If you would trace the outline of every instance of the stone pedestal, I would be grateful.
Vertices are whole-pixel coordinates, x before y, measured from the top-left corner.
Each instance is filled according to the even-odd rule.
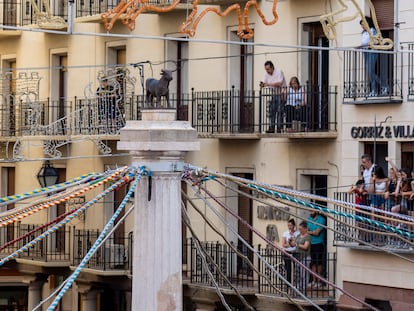
[[[133,157],[132,165],[137,167],[144,165],[152,171],[152,182],[150,187],[148,177],[143,178],[139,184],[135,194],[133,274],[132,289],[132,310],[144,310],[148,311],[165,310],[182,310],[182,283],[181,272],[182,268],[181,199],[181,174],[183,167],[183,159],[186,152],[200,149],[196,131],[186,121],[174,121],[175,111],[163,112],[158,121],[155,110],[143,111],[143,121],[130,121],[121,131],[121,138],[118,146],[118,150],[128,150]]]

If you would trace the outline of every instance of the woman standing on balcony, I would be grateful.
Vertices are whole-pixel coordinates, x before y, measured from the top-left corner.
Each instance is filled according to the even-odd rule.
[[[366,73],[370,86],[370,92],[368,96],[378,96],[378,90],[381,85],[380,78],[376,72],[376,67],[378,59],[378,53],[368,52],[363,52],[364,57]],[[365,16],[366,23],[361,19],[360,24],[363,29],[362,36],[362,40],[360,48],[368,50],[372,49],[371,48],[371,36],[376,34],[375,26],[371,17]]]
[[[303,89],[300,85],[298,78],[295,76],[290,79],[286,102],[286,127],[288,133],[302,130],[301,129],[301,123],[305,130],[305,132],[307,128],[306,115],[307,106],[306,108],[306,100],[305,93]]]
[[[412,200],[409,200],[412,194],[413,194],[412,190],[412,186],[411,171],[409,168],[402,168],[400,172],[400,177],[395,191],[396,197],[400,197],[400,204],[396,205],[391,208],[391,211],[395,213],[408,214],[408,212],[412,207]]]
[[[296,230],[295,225],[295,221],[293,218],[288,220],[287,227],[288,225],[288,230],[283,233],[282,240],[282,246],[287,252],[291,252],[292,253],[296,251],[296,247],[292,246],[296,243],[296,238],[298,237],[300,233]],[[292,279],[292,262],[290,258],[288,256],[284,255],[283,257],[285,265],[286,273],[286,278],[289,283],[291,283]]]
[[[373,170],[369,190],[370,195],[371,193],[371,206],[383,210],[385,209],[385,202],[386,194],[389,188],[389,180],[385,174],[383,168],[376,164]],[[382,235],[375,235],[373,241],[375,245],[383,244],[384,240]],[[376,219],[379,221],[384,221],[381,219]],[[373,210],[373,215],[376,214]],[[374,215],[373,218],[375,219]]]
[[[302,221],[299,225],[298,229],[300,234],[297,237],[295,241],[291,244],[296,247],[296,251],[298,260],[300,261],[303,266],[310,267],[310,263],[311,259],[310,255],[311,247],[311,237],[308,233],[308,226],[306,221]],[[308,283],[309,279],[309,275],[307,271],[301,266],[297,265],[295,270],[296,274],[296,288],[302,292],[304,292]]]
[[[385,196],[388,189],[389,180],[385,174],[383,168],[376,164],[373,170],[370,184],[368,193],[373,194],[371,198],[371,206],[373,206],[384,210],[385,206]]]

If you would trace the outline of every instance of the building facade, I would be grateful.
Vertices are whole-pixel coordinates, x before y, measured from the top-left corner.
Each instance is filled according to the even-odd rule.
[[[375,163],[387,168],[386,156],[392,158],[398,167],[413,167],[414,134],[411,113],[413,66],[410,15],[414,10],[411,0],[334,1],[278,0],[276,8],[277,22],[267,26],[252,5],[249,10],[248,25],[255,36],[241,39],[237,9],[222,18],[211,11],[202,16],[192,38],[179,31],[196,4],[182,1],[173,10],[164,12],[143,12],[136,17],[134,30],[129,30],[119,19],[108,32],[100,14],[117,7],[115,2],[77,1],[73,4],[56,2],[31,2],[5,0],[0,5],[1,110],[0,114],[1,172],[0,185],[1,197],[38,188],[37,173],[47,159],[59,172],[59,182],[93,171],[98,172],[126,165],[131,161],[129,155],[117,150],[120,129],[130,120],[140,120],[142,108],[152,109],[145,99],[145,80],[151,77],[160,78],[161,69],[173,70],[173,79],[170,83],[170,108],[177,109],[177,120],[189,120],[198,133],[202,150],[187,155],[187,162],[231,175],[332,198],[346,192],[359,176],[360,156],[365,153],[372,154]],[[0,310],[16,305],[21,310],[29,310],[46,297],[63,281],[80,261],[126,193],[120,189],[102,200],[82,218],[66,226],[62,233],[32,252],[27,253],[0,270],[0,287],[9,289],[2,291]],[[327,253],[334,258],[328,279],[358,298],[384,310],[409,310],[413,306],[410,262],[346,239],[327,229]],[[129,310],[131,306],[131,264],[132,218],[128,218],[110,240],[61,302],[60,310]],[[213,187],[218,196],[224,197],[232,210],[279,246],[288,217],[306,218],[309,212],[279,203],[274,210],[256,200],[235,198],[225,188]],[[273,98],[283,98],[285,93],[258,86],[265,73],[264,64],[268,59],[283,71],[287,82],[296,75],[302,86],[306,107],[298,117],[295,128],[283,115],[280,133],[265,133],[269,125],[270,104]],[[377,92],[372,93],[361,46],[361,15],[373,16],[370,3],[374,6],[382,36],[393,40],[394,48],[377,50],[375,73],[379,79]],[[2,245],[91,199],[105,188],[99,188],[64,205],[56,206],[1,230]],[[191,273],[191,261],[184,257],[185,307],[189,310],[220,310],[219,297],[202,282],[185,280]],[[342,308],[364,308],[330,287],[331,292],[324,292],[321,305]],[[207,243],[220,240],[195,212],[189,212],[197,234]],[[257,300],[257,309],[268,310],[277,303],[288,310],[293,305],[277,295]],[[212,7],[224,11],[233,1],[200,1],[199,12]],[[239,228],[239,234],[251,245],[255,247],[264,242],[250,232]],[[272,21],[272,2],[257,1],[266,21]],[[321,18],[333,14],[334,32],[326,33]],[[236,235],[220,224],[229,240],[238,243]],[[338,219],[328,217],[328,228],[338,228]],[[394,250],[412,259],[411,249]],[[237,228],[237,222],[224,211],[223,215]],[[245,295],[258,297],[258,289],[251,290]],[[1,250],[6,255],[17,248],[12,247]],[[155,3],[166,8],[175,2]],[[17,206],[8,205],[0,207],[5,211]],[[241,15],[246,2],[239,2]],[[184,230],[183,242],[191,236]],[[335,204],[325,203],[335,210]],[[322,297],[310,296],[316,301]]]

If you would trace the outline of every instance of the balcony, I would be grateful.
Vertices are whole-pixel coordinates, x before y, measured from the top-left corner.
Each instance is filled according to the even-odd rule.
[[[336,104],[337,100],[337,90],[334,86],[325,88],[307,85],[303,89],[303,94],[306,104],[303,108],[299,105],[294,109],[289,110],[292,106],[284,104],[289,102],[289,90],[275,91],[269,88],[263,88],[258,91],[249,91],[241,92],[233,87],[231,90],[199,92],[193,90],[191,98],[192,106],[192,114],[191,119],[193,127],[197,130],[200,135],[224,138],[243,138],[258,139],[263,136],[278,136],[292,138],[336,138],[337,134]],[[270,112],[273,99],[281,102],[280,117],[276,116],[276,120],[280,121],[281,132],[273,134],[264,133],[270,126]]]
[[[85,267],[89,273],[104,275],[128,275],[132,274],[132,259],[133,251],[132,247],[133,239],[132,231],[128,236],[122,236],[115,234],[109,237],[104,243],[95,253],[88,262]],[[100,233],[99,230],[75,230],[73,237],[73,255],[72,266],[78,266],[91,247],[96,241]]]
[[[28,263],[46,267],[65,267],[69,266],[70,260],[70,243],[69,239],[70,235],[70,227],[64,226],[51,235],[37,243],[31,248],[21,254],[17,260],[23,263]],[[6,245],[6,243],[13,241],[15,238],[25,236],[24,238],[4,248],[0,253],[0,257],[6,257],[22,247],[37,237],[44,229],[42,231],[32,232],[32,231],[42,225],[34,224],[24,224],[18,223],[1,229],[1,245]]]
[[[22,26],[23,22],[21,18],[22,9],[21,8],[21,2],[15,1],[5,1],[0,1],[0,6],[2,10],[0,14],[0,24],[7,26]],[[19,36],[21,33],[21,31],[17,30],[0,29],[0,37],[7,36]]]
[[[289,122],[287,113],[283,111],[281,124],[284,130],[280,133],[268,134],[264,132],[269,126],[269,112],[272,99],[283,95],[273,93],[267,89],[242,93],[234,88],[228,91],[194,91],[190,94],[170,94],[170,103],[169,108],[177,109],[177,120],[188,120],[189,106],[192,106],[192,124],[201,136],[235,139],[259,139],[263,137],[312,138],[337,138],[336,103],[337,94],[335,86],[325,89],[307,87],[305,91],[307,102],[305,110],[295,112],[296,119],[303,121]],[[108,139],[117,139],[121,128],[130,120],[141,120],[141,109],[153,109],[147,105],[142,95],[133,95],[117,100],[114,111],[109,111],[107,106],[103,105],[104,100],[98,97],[86,99],[75,98],[64,100],[23,100],[16,96],[3,94],[0,98],[2,102],[0,109],[0,139],[7,142],[14,141],[23,136],[44,136],[48,139],[62,140],[78,135],[104,136]],[[164,98],[161,103],[161,107],[168,107]],[[108,115],[114,114],[114,119],[108,121]]]
[[[333,242],[335,246],[345,247],[357,249],[376,251],[386,250],[398,253],[414,253],[412,246],[406,239],[399,235],[392,233],[372,224],[365,223],[357,220],[352,217],[344,216],[339,216],[342,213],[347,214],[352,216],[356,215],[370,219],[381,221],[378,217],[374,217],[374,213],[366,210],[367,213],[350,209],[350,207],[342,204],[337,204],[334,209],[339,213],[335,216],[334,229],[334,240]],[[345,202],[354,203],[355,199],[354,194],[339,192],[335,194],[335,199]],[[400,223],[396,218],[395,223],[389,223],[385,222],[385,225],[393,226],[406,232],[407,234],[412,232],[402,223]],[[376,195],[369,194],[370,198],[376,197]]]
[[[106,0],[102,1],[84,0],[76,0],[76,22],[101,22],[102,20],[101,14],[106,13],[111,10],[116,10],[121,1],[117,0]],[[145,2],[145,6],[155,6],[164,9],[174,3],[174,0],[150,0],[147,2]],[[175,7],[173,11],[182,10],[192,9],[192,5],[186,0],[181,0],[179,4]],[[156,13],[158,12],[144,10],[143,13]],[[119,17],[120,18],[124,17],[126,13],[122,13]],[[134,11],[136,11],[141,7],[134,7]],[[112,14],[107,17],[112,19]]]
[[[21,1],[12,0],[14,1],[3,0],[0,4],[0,8],[2,8],[0,15],[0,24],[5,26],[18,27],[36,24],[41,28],[50,29],[65,29],[68,15],[68,2],[56,0],[49,0],[49,7],[45,7],[43,3],[39,0],[33,2],[29,0]],[[17,30],[0,30],[0,36],[16,36],[20,35],[21,31]]]
[[[140,111],[143,102],[141,96],[133,96],[122,102],[118,102],[114,111],[109,111],[108,105],[104,105],[99,99],[81,99],[75,98],[66,101],[49,99],[36,101],[30,101],[16,100],[14,96],[4,96],[0,110],[0,136],[4,139],[9,140],[14,137],[29,136],[53,136],[56,139],[77,135],[119,135],[119,129],[123,127],[126,120],[138,120],[140,117]],[[107,116],[114,113],[114,120],[108,120]]]
[[[378,51],[370,50],[363,51],[359,50],[344,51],[344,103],[351,104],[399,104],[403,102],[402,79],[402,55],[398,53],[387,53]]]
[[[408,43],[407,47],[410,52],[408,55],[408,100],[413,101],[414,99],[414,53],[413,55],[414,47],[414,43]]]
[[[234,1],[228,0],[201,0],[199,3],[203,5],[213,5],[228,6],[232,5],[236,3],[241,4],[243,4],[247,2],[247,0]]]
[[[261,299],[270,299],[281,300],[285,299],[283,293],[292,293],[285,282],[281,279],[279,275],[286,279],[290,279],[291,283],[305,295],[319,305],[327,305],[332,303],[335,296],[335,289],[327,284],[319,284],[312,287],[308,286],[308,277],[305,270],[288,261],[280,251],[270,248],[261,248],[260,244],[255,250],[256,255],[245,247],[237,247],[237,252],[229,245],[216,242],[202,242],[202,248],[205,249],[205,254],[201,254],[194,241],[190,238],[184,247],[184,253],[186,257],[187,268],[183,275],[183,281],[187,288],[194,287],[214,291],[214,285],[211,279],[212,274],[219,289],[228,296],[235,295],[233,287],[253,306]],[[325,278],[334,283],[336,278],[336,253],[328,253],[325,268]],[[300,296],[293,294],[299,304],[306,302]],[[286,270],[290,263],[290,277]],[[203,256],[207,259],[207,265],[202,261]],[[243,259],[240,254],[244,255]]]

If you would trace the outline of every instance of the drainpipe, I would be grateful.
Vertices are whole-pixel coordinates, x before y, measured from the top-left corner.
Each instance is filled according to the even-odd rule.
[[[75,15],[75,4],[74,0],[69,0],[68,3],[68,19],[67,24],[68,22],[67,32],[68,34],[72,34],[73,32],[74,23]]]

